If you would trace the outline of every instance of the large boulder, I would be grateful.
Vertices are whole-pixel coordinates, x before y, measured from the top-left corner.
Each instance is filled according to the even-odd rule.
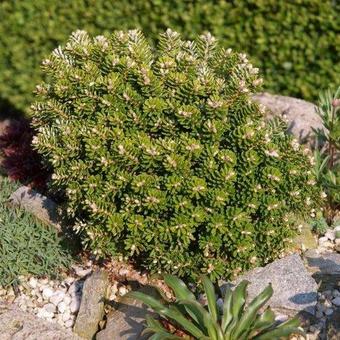
[[[320,117],[316,112],[316,106],[312,103],[296,98],[266,93],[262,93],[254,96],[254,99],[267,108],[266,116],[269,118],[278,117],[283,118],[288,121],[288,132],[292,133],[300,142],[309,142],[313,143],[313,129],[324,129],[322,121]]]
[[[250,283],[248,287],[248,302],[255,297],[271,282],[274,293],[268,304],[272,309],[278,313],[292,316],[301,311],[307,311],[313,313],[317,300],[317,285],[315,281],[307,271],[302,260],[298,254],[293,254],[273,262],[264,267],[256,268],[237,278],[233,284],[237,285],[243,280],[248,280]],[[227,284],[221,286],[222,293],[224,291]]]
[[[0,303],[0,336],[1,340],[36,340],[40,339],[57,340],[81,340],[82,338],[74,334],[69,330],[67,330],[56,323],[52,323],[41,319],[35,316],[20,310],[16,306]]]

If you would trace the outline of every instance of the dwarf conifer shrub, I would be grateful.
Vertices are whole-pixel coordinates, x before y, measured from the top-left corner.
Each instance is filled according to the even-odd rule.
[[[74,32],[64,48],[57,48],[42,64],[49,81],[36,87],[40,99],[33,107],[34,125],[39,132],[33,140],[35,146],[53,170],[53,185],[65,194],[68,215],[76,220],[75,229],[83,235],[84,242],[99,254],[135,258],[152,271],[176,273],[180,276],[208,273],[213,278],[238,272],[255,264],[263,264],[278,256],[294,232],[294,215],[309,215],[321,197],[311,170],[311,157],[305,154],[295,140],[285,134],[282,121],[266,125],[263,119],[263,109],[251,99],[250,94],[258,88],[261,80],[245,55],[220,47],[214,37],[208,34],[199,37],[194,41],[183,41],[178,33],[168,30],[159,36],[159,46],[154,51],[139,30],[117,32],[108,37],[100,36],[93,38],[83,31]]]

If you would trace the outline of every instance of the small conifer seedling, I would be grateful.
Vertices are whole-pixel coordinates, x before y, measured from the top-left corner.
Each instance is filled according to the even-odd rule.
[[[53,170],[52,182],[65,196],[67,213],[75,222],[75,229],[83,235],[83,241],[99,254],[133,258],[153,272],[168,272],[181,276],[196,276],[206,272],[213,280],[222,275],[236,274],[257,264],[263,264],[280,255],[295,230],[295,216],[309,216],[320,201],[320,192],[311,169],[312,157],[300,148],[297,142],[284,133],[286,127],[281,121],[265,124],[262,108],[252,100],[251,94],[257,90],[262,81],[258,76],[258,70],[249,63],[246,56],[221,47],[213,36],[205,34],[192,41],[182,40],[179,34],[170,30],[160,35],[158,48],[153,49],[139,30],[132,30],[93,38],[83,31],[74,32],[65,46],[57,49],[42,63],[47,82],[37,86],[38,100],[33,107],[33,121],[38,133],[32,142]]]

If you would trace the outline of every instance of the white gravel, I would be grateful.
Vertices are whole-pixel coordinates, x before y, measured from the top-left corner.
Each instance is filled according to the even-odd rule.
[[[19,290],[17,297],[12,287],[6,288],[0,287],[0,297],[10,302],[17,304],[21,310],[34,314],[39,317],[46,320],[57,323],[66,328],[72,328],[74,324],[80,307],[82,294],[83,285],[86,278],[92,271],[91,267],[84,268],[79,266],[73,266],[74,275],[68,276],[61,280],[50,280],[45,278],[27,277],[19,277],[20,281]],[[110,300],[115,300],[119,296],[125,295],[131,288],[131,287],[120,284],[118,288],[118,282],[114,282],[111,287],[109,296]]]

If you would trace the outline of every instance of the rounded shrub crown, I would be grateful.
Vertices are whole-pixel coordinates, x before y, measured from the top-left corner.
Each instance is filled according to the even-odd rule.
[[[49,81],[36,88],[40,99],[33,107],[34,124],[38,131],[33,143],[53,169],[53,182],[65,195],[68,216],[74,218],[76,230],[82,233],[84,241],[99,254],[134,258],[153,271],[169,272],[184,276],[194,276],[206,271],[213,278],[222,275],[234,274],[255,264],[263,264],[279,255],[294,232],[294,217],[310,214],[320,196],[311,171],[311,157],[305,154],[295,140],[285,134],[283,122],[264,123],[262,109],[250,97],[262,82],[246,56],[221,47],[211,34],[202,35],[194,41],[183,41],[178,33],[168,30],[159,36],[159,46],[154,51],[139,30],[125,32],[116,32],[109,37],[99,36],[92,38],[84,30],[73,33],[65,47],[56,49],[49,58],[43,61],[43,68]]]

